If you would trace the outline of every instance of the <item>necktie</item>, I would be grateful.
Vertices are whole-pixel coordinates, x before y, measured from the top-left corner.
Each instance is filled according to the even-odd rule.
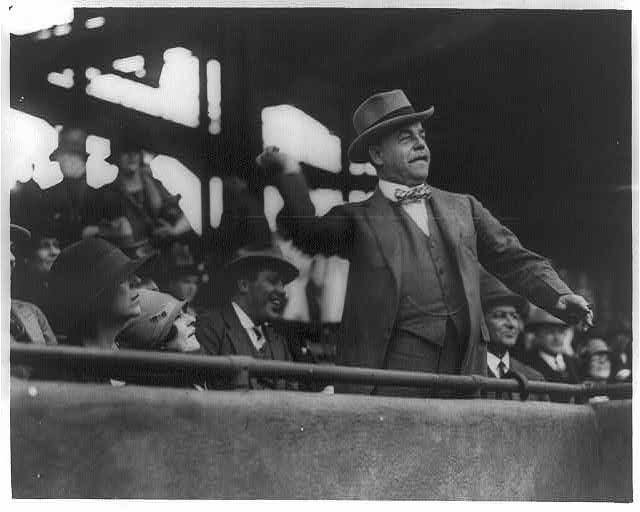
[[[501,360],[500,360],[498,364],[498,370],[499,378],[504,378],[507,373],[507,368],[505,363]]]
[[[555,358],[557,370],[560,371],[564,371],[566,368],[566,364],[565,366],[564,360],[561,354],[557,354]]]
[[[250,329],[252,329],[256,337],[256,348],[260,351],[261,351],[265,348],[264,347],[266,340],[263,333],[262,328],[261,326],[254,326]]]
[[[431,191],[430,187],[426,184],[422,184],[411,188],[407,190],[397,189],[395,191],[395,197],[400,204],[403,204],[421,201],[426,198],[428,199],[431,195]]]

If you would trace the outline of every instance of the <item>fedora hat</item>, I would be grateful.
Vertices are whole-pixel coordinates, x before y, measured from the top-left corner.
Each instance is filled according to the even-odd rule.
[[[564,321],[554,316],[542,309],[536,306],[532,305],[530,314],[526,325],[527,328],[534,327],[542,325],[550,325],[569,326]]]
[[[68,308],[81,315],[89,310],[104,291],[124,281],[149,259],[152,255],[137,259],[132,259],[127,256],[118,248],[102,238],[96,237],[91,237],[72,244],[62,250],[52,266],[51,271],[51,280],[53,291]]]
[[[49,159],[53,161],[57,160],[59,154],[65,152],[78,154],[87,158],[89,155],[86,150],[86,144],[87,134],[83,129],[75,127],[65,128],[63,127],[58,136],[58,147],[50,154]]]
[[[140,315],[128,321],[120,332],[118,337],[123,346],[139,349],[156,349],[166,340],[175,320],[180,313],[185,303],[166,293],[143,289],[138,291],[141,310]]]
[[[230,277],[235,277],[243,270],[250,267],[260,267],[262,266],[276,270],[281,274],[284,284],[288,284],[300,275],[298,269],[284,258],[281,249],[273,244],[262,248],[254,248],[247,246],[239,249],[234,256],[224,267],[225,273]]]
[[[348,150],[348,156],[351,161],[357,163],[364,163],[369,161],[368,147],[373,140],[383,132],[397,125],[418,121],[422,121],[432,116],[434,112],[433,106],[424,111],[416,112],[403,91],[397,89],[376,94],[366,99],[355,111],[353,117],[353,125],[356,131],[357,135]]]
[[[516,309],[523,319],[526,319],[529,311],[529,302],[523,297],[513,292],[500,281],[491,274],[481,269],[480,290],[481,288],[481,302],[485,312],[493,306],[505,304],[512,305]]]

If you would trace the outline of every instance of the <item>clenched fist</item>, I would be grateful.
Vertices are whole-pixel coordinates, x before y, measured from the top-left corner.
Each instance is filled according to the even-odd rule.
[[[256,163],[264,170],[269,173],[295,173],[300,172],[300,165],[298,161],[288,154],[280,151],[276,146],[267,146],[264,150],[256,159]]]

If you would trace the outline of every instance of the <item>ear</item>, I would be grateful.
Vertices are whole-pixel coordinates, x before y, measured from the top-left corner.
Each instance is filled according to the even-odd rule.
[[[371,163],[377,168],[382,166],[383,162],[382,155],[382,148],[377,144],[373,144],[368,147],[368,150]]]

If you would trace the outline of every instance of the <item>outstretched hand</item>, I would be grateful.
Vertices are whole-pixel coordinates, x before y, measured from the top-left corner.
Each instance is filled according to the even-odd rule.
[[[576,326],[579,331],[584,332],[593,326],[593,313],[589,304],[582,296],[574,294],[567,294],[560,297],[556,305],[556,309],[560,315],[570,323]]]
[[[281,152],[277,146],[268,146],[256,157],[256,164],[269,173],[296,173],[300,171],[300,166],[298,161],[290,155],[284,152]]]

